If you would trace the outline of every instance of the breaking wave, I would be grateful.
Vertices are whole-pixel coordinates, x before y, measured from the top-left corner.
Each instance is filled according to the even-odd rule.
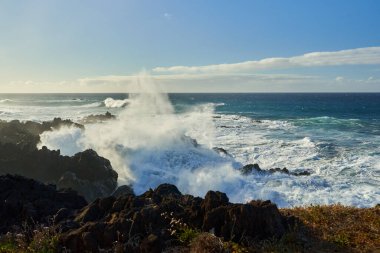
[[[365,154],[355,157],[310,137],[301,134],[293,140],[283,140],[279,138],[272,138],[269,134],[277,134],[281,137],[285,131],[299,132],[298,127],[287,121],[256,120],[238,115],[215,114],[215,107],[219,105],[210,103],[194,105],[179,113],[175,113],[173,107],[168,98],[147,75],[139,75],[135,82],[136,88],[144,92],[129,95],[127,100],[106,99],[114,106],[125,107],[115,121],[89,125],[83,130],[76,128],[63,128],[42,133],[39,147],[46,146],[51,149],[60,149],[62,154],[70,155],[88,148],[94,149],[102,156],[108,158],[119,175],[119,184],[131,184],[137,194],[141,193],[162,183],[173,183],[184,193],[202,196],[209,190],[219,190],[227,193],[232,202],[244,202],[254,199],[270,199],[281,207],[314,204],[326,204],[339,203],[357,206],[372,206],[379,201],[380,190],[365,183],[359,179],[369,177],[366,165],[376,162]],[[258,162],[264,169],[286,166],[289,170],[307,169],[313,173],[309,176],[299,177],[281,173],[265,174],[259,172],[244,176],[237,169],[248,163]],[[336,152],[327,160],[319,160],[322,152]],[[219,154],[211,148],[221,147],[227,150],[230,155]],[[354,174],[350,178],[345,173]]]
[[[130,102],[129,99],[118,100],[116,99],[110,98],[106,98],[103,102],[104,106],[108,108],[119,108],[127,106],[129,103]]]

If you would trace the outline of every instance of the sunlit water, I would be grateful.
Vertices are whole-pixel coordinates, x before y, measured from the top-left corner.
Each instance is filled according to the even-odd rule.
[[[270,199],[282,207],[299,205],[340,203],[362,207],[380,204],[380,94],[172,94],[167,95],[157,92],[129,96],[125,94],[70,94],[0,95],[0,119],[9,121],[13,119],[43,121],[58,117],[78,120],[89,114],[103,114],[108,111],[118,116],[117,120],[95,125],[87,125],[85,131],[73,128],[66,128],[42,134],[42,144],[52,149],[60,149],[63,154],[70,155],[87,148],[93,148],[100,154],[111,160],[113,167],[119,172],[119,184],[132,184],[136,192],[140,193],[161,183],[167,182],[176,184],[182,192],[202,196],[210,189],[225,191],[233,202],[243,202],[253,199]],[[286,167],[291,171],[308,170],[312,175],[298,177],[279,173],[271,174],[254,173],[244,177],[236,170],[247,163],[258,163],[263,169]],[[231,156],[219,155],[211,147],[223,147]],[[198,141],[197,146],[189,137]]]

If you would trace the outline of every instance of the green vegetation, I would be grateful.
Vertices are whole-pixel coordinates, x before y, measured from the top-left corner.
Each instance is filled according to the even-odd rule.
[[[4,236],[0,238],[0,253],[52,253],[57,252],[58,241],[59,239],[59,234],[54,227],[47,227],[37,226],[34,230],[25,229],[22,233],[15,234],[9,233]],[[25,235],[31,235],[29,237]]]

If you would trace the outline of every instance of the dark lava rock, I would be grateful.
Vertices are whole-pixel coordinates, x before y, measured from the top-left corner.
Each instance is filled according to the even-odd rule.
[[[162,184],[158,186],[155,191],[156,194],[162,196],[173,196],[177,197],[182,195],[181,193],[176,186],[169,184]]]
[[[229,200],[226,194],[218,191],[208,191],[206,195],[204,200],[202,202],[201,206],[205,213],[217,207],[222,206],[228,205],[229,201]]]
[[[213,147],[213,150],[220,155],[222,155],[231,157],[231,156],[225,149],[217,147]]]
[[[46,131],[50,131],[65,126],[77,127],[83,129],[83,125],[75,123],[70,120],[63,120],[60,118],[54,118],[53,120],[40,123],[30,121],[22,122],[16,120],[8,122],[4,121],[0,121],[0,174],[16,174],[28,177],[46,183],[54,183],[60,188],[70,188],[75,190],[82,195],[90,202],[99,197],[104,197],[109,195],[116,189],[117,183],[117,173],[113,170],[109,161],[97,155],[95,151],[91,150],[87,150],[74,155],[73,157],[61,156],[59,151],[52,151],[44,147],[40,150],[35,147],[40,140],[40,134]],[[111,117],[107,113],[105,117]]]
[[[81,128],[83,129],[83,125],[75,123],[70,120],[63,120],[60,118],[54,118],[52,121],[48,121],[41,123],[29,121],[25,122],[21,122],[17,120],[15,120],[8,122],[4,121],[0,121],[0,143],[4,144],[9,143],[18,145],[24,148],[35,148],[38,143],[40,139],[39,135],[45,131],[49,131],[60,128],[62,126],[71,126]]]
[[[247,175],[250,174],[254,171],[261,172],[262,170],[259,166],[259,165],[255,163],[256,164],[250,164],[246,165],[241,168],[240,167],[240,171],[243,175]]]
[[[133,190],[132,187],[131,187],[127,185],[121,185],[123,186],[119,186],[115,191],[115,192],[112,193],[112,196],[116,197],[120,197],[126,195],[133,195],[133,196],[135,195]]]
[[[166,248],[166,243],[175,241],[175,237],[170,233],[173,220],[185,223],[190,227],[202,231],[214,231],[214,235],[238,242],[243,239],[252,238],[267,239],[283,235],[287,226],[288,219],[282,216],[276,206],[269,201],[252,201],[247,204],[234,204],[230,203],[225,193],[210,191],[206,194],[205,199],[181,194],[175,186],[167,184],[159,185],[155,190],[150,190],[139,196],[129,195],[114,196],[97,200],[85,207],[76,215],[75,221],[81,226],[63,233],[60,244],[73,252],[80,252],[91,251],[95,249],[110,249],[116,244],[126,252],[161,252]]]
[[[117,173],[113,170],[109,160],[98,156],[96,152],[92,150],[88,150],[78,153],[72,157],[65,156],[61,156],[59,151],[52,151],[44,147],[40,150],[33,148],[33,149],[8,143],[6,144],[0,144],[0,174],[17,174],[43,182],[57,184],[59,189],[68,188],[75,190],[89,201],[91,201],[99,197],[109,196],[117,187]]]
[[[298,171],[292,172],[290,171],[286,168],[285,167],[281,169],[282,168],[272,168],[268,170],[265,170],[261,169],[259,165],[255,163],[256,164],[250,164],[246,165],[239,169],[242,175],[248,175],[254,172],[268,173],[272,174],[277,172],[286,174],[290,175],[299,176],[308,176],[311,174],[310,172],[305,170],[303,171]]]
[[[111,113],[107,111],[105,114],[94,115],[90,115],[85,117],[81,120],[79,122],[83,124],[91,124],[96,123],[103,122],[117,118],[116,117],[116,116],[111,114]]]
[[[69,216],[69,214],[75,210],[83,207],[87,204],[84,198],[76,194],[76,192],[68,190],[56,190],[55,186],[51,185],[46,185],[31,179],[20,176],[11,175],[0,176],[0,215],[1,219],[0,228],[0,233],[5,233],[21,227],[25,223],[34,223],[49,224],[49,219],[59,216],[59,219],[63,219]]]

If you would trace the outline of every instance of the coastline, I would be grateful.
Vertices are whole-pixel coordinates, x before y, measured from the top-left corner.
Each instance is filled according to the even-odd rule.
[[[121,187],[116,192],[115,173],[107,160],[99,156],[93,151],[77,155],[72,158],[64,158],[56,151],[50,151],[45,147],[40,150],[35,148],[43,131],[50,131],[63,125],[73,125],[79,128],[84,126],[68,120],[55,119],[50,122],[39,123],[27,122],[3,122],[0,129],[2,133],[1,144],[3,157],[0,164],[2,174],[7,173],[25,174],[48,183],[58,184],[58,191],[64,191],[68,187],[84,194],[89,204],[73,196],[67,198],[69,204],[62,203],[60,207],[50,207],[44,214],[40,214],[41,207],[20,195],[15,200],[12,192],[18,192],[22,189],[21,185],[5,188],[7,193],[3,195],[1,211],[5,215],[10,213],[14,216],[14,210],[24,210],[8,227],[3,229],[0,241],[0,252],[29,252],[31,248],[45,249],[49,252],[60,252],[64,248],[77,252],[85,250],[95,251],[102,249],[114,253],[118,249],[124,251],[128,248],[136,252],[160,252],[165,250],[175,252],[196,252],[193,248],[211,249],[206,247],[220,248],[224,252],[280,252],[285,249],[291,252],[319,252],[323,251],[348,252],[373,252],[380,247],[379,235],[380,231],[379,217],[380,209],[378,205],[371,208],[358,208],[338,205],[298,207],[278,209],[274,202],[253,200],[245,204],[232,204],[225,193],[209,191],[203,199],[189,195],[182,195],[174,185],[163,185],[136,196],[130,187]],[[132,231],[131,224],[126,224],[125,220],[134,220],[141,216],[143,221],[151,221],[151,225],[143,223],[135,225],[136,233],[143,235],[131,246],[131,237],[120,239],[120,231]],[[239,173],[290,173],[282,170],[263,172],[258,165],[245,165]],[[41,185],[33,180],[9,176],[2,176],[5,185],[20,180],[33,185]],[[61,176],[46,177],[48,172],[54,170],[49,164],[61,164]],[[111,114],[88,116],[90,122],[114,119]],[[33,191],[45,186],[32,187],[27,192],[35,198],[41,199],[41,194]],[[40,162],[32,174],[21,169],[29,164],[35,164]],[[35,172],[45,167],[44,177],[39,177]],[[20,225],[24,223],[33,228],[29,233]],[[43,191],[56,192],[55,186]],[[102,173],[103,164],[109,164],[106,171]],[[17,236],[22,237],[23,243],[18,245]],[[80,157],[81,162],[75,165],[75,157]],[[56,197],[44,201],[55,203]],[[103,181],[87,177],[95,175]],[[68,206],[79,201],[79,206]],[[173,221],[178,226],[173,231]],[[160,223],[152,225],[160,217]],[[215,152],[226,152],[218,148]],[[71,163],[63,159],[74,159]],[[100,234],[99,227],[105,226]],[[108,190],[98,191],[99,187]],[[174,244],[167,244],[174,240]],[[78,200],[71,201],[72,197]]]

